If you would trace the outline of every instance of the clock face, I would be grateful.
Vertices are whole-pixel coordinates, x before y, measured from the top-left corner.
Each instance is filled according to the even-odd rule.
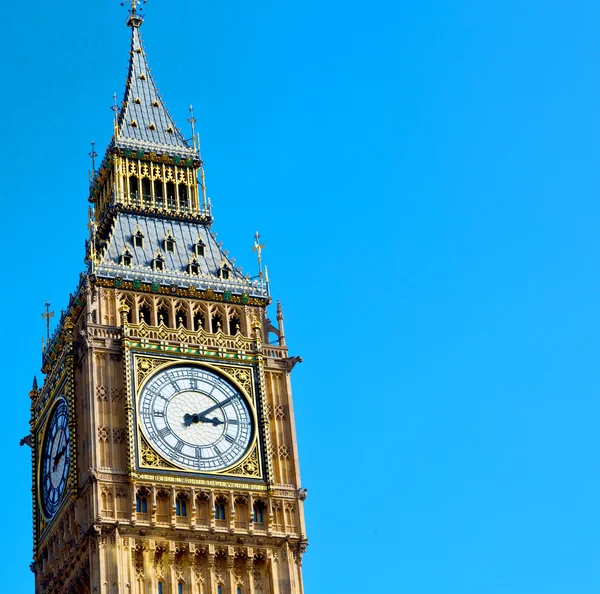
[[[40,479],[41,485],[41,497],[44,514],[48,518],[53,517],[59,507],[67,482],[70,458],[70,444],[68,422],[68,412],[65,400],[60,400],[53,412],[47,426],[42,446]]]
[[[159,372],[146,383],[139,397],[139,415],[141,427],[150,444],[168,460],[178,466],[195,471],[213,471],[225,469],[241,459],[249,447],[253,432],[252,416],[247,402],[239,390],[213,371],[197,366],[177,366]]]

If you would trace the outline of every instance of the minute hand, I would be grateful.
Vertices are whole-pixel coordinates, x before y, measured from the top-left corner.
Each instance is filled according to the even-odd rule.
[[[234,399],[238,397],[238,395],[236,394],[232,396],[223,401],[216,404],[200,413],[198,413],[198,418],[202,418],[203,417],[214,410],[218,408],[220,408]]]

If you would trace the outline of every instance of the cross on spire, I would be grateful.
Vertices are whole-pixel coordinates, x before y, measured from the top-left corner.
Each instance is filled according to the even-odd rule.
[[[49,341],[50,337],[50,319],[54,317],[54,312],[49,312],[50,305],[49,301],[45,303],[46,312],[41,314],[42,319],[46,319],[47,338]]]
[[[95,150],[95,141],[91,140],[91,152],[87,154],[89,155],[91,159],[92,163],[92,177],[95,176],[95,159],[98,155]]]

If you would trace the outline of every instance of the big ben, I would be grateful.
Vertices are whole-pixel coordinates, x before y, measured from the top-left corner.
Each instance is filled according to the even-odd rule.
[[[272,300],[266,275],[245,276],[215,236],[210,203],[206,196],[203,165],[196,137],[186,140],[170,115],[152,77],[140,33],[144,19],[134,1],[126,21],[132,33],[124,101],[115,108],[114,135],[93,175],[90,187],[90,236],[86,244],[85,269],[43,352],[44,384],[31,387],[31,416],[32,478],[35,585],[37,593],[222,594],[302,594],[302,557],[307,545],[303,508],[306,493],[300,479],[289,373],[300,358],[288,356],[281,305],[277,303],[273,323],[266,314]],[[260,260],[262,245],[257,235],[254,247]],[[276,344],[269,344],[269,334],[277,336]]]

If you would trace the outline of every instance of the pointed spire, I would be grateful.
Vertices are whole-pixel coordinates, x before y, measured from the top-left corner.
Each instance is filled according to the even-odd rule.
[[[38,387],[37,376],[34,376],[33,381],[32,387],[32,391],[38,391]]]
[[[126,25],[132,28],[129,69],[123,103],[118,113],[114,145],[123,149],[151,151],[186,157],[198,158],[197,150],[190,146],[176,126],[159,93],[150,71],[141,38],[140,29],[143,19],[136,6],[136,0],[131,0],[131,7]]]

